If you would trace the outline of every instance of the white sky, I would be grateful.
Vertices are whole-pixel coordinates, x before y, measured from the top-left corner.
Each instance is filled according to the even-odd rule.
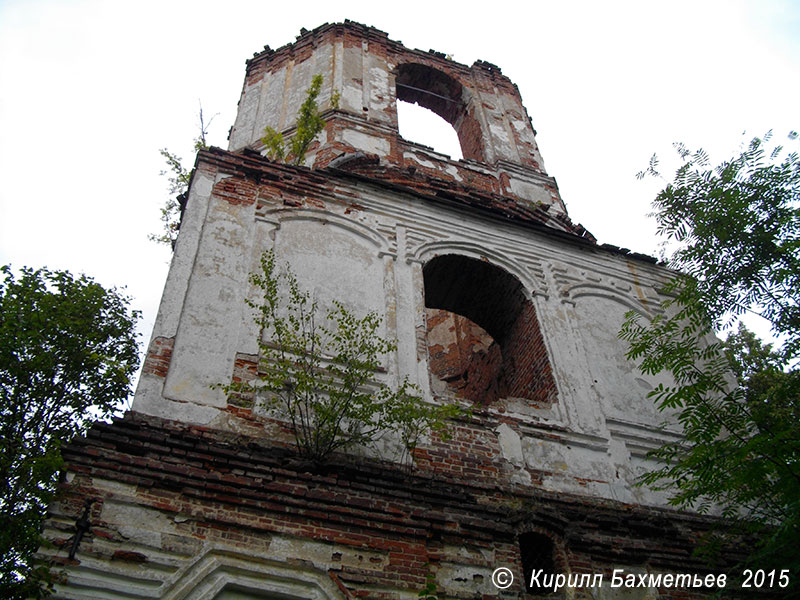
[[[210,143],[223,147],[235,116],[247,58],[267,44],[275,48],[293,41],[300,30],[347,18],[379,28],[408,47],[438,50],[467,65],[479,58],[494,63],[517,84],[534,125],[547,171],[556,178],[572,219],[583,224],[602,241],[655,255],[654,224],[645,217],[659,182],[634,179],[654,152],[670,159],[674,140],[705,148],[719,161],[740,144],[742,131],[755,136],[773,128],[778,135],[800,127],[800,2],[791,0],[622,2],[606,1],[375,2],[159,1],[120,2],[92,0],[0,0],[0,263],[86,272],[105,285],[126,286],[135,307],[144,311],[143,344],[148,341],[167,270],[171,251],[147,240],[147,234],[160,231],[159,210],[166,198],[166,179],[158,175],[164,164],[157,150],[165,146],[192,164],[191,140],[195,137],[198,99],[208,116],[219,112],[211,127]],[[408,133],[415,142],[432,143]]]

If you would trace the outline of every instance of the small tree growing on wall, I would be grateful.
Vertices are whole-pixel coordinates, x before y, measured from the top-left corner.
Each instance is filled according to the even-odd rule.
[[[447,420],[462,415],[465,411],[457,405],[431,405],[422,400],[417,387],[404,380],[395,388],[374,380],[381,367],[381,357],[396,350],[396,343],[378,335],[382,319],[375,311],[358,318],[338,301],[327,311],[325,323],[321,325],[318,305],[308,292],[301,289],[296,277],[289,267],[279,270],[274,253],[268,250],[261,258],[261,270],[250,275],[250,282],[264,293],[260,302],[246,300],[247,304],[255,310],[255,320],[261,331],[258,377],[251,381],[236,382],[222,387],[228,393],[251,394],[263,401],[268,409],[277,411],[289,419],[299,455],[316,464],[324,463],[333,452],[374,444],[387,430],[397,431],[407,453],[412,452],[421,436],[435,430],[443,438],[448,436]]]
[[[191,177],[191,171],[185,167],[181,158],[166,148],[161,148],[159,152],[166,162],[167,168],[161,171],[160,175],[168,177],[169,186],[168,190],[169,196],[161,210],[161,221],[164,229],[161,233],[148,235],[148,240],[169,245],[174,249],[177,238],[182,213],[181,202],[185,202],[185,194],[187,193]],[[195,152],[209,149],[207,141],[208,129],[216,115],[212,116],[208,123],[205,122],[202,105],[200,105],[198,116],[199,134],[194,140],[193,145]]]
[[[317,100],[323,81],[322,75],[317,74],[312,79],[312,83],[306,91],[306,98],[298,111],[294,134],[287,142],[282,134],[271,127],[266,127],[262,139],[266,149],[266,154],[269,158],[283,162],[299,165],[304,161],[307,150],[318,134],[324,129],[326,122],[322,117],[317,104]],[[181,205],[185,200],[192,174],[191,170],[185,167],[181,158],[166,148],[161,148],[159,152],[166,162],[166,168],[159,173],[168,177],[169,187],[169,197],[161,210],[162,232],[158,234],[149,234],[148,239],[155,242],[169,245],[174,249],[180,224],[182,210]],[[208,129],[216,114],[206,124],[202,107],[200,105],[198,116],[199,124],[199,134],[194,140],[195,153],[209,148],[207,141]],[[330,107],[338,109],[339,95],[335,90],[330,97]]]
[[[299,165],[304,161],[306,153],[310,145],[316,137],[324,128],[326,123],[321,117],[316,100],[319,94],[323,80],[322,75],[318,74],[312,78],[311,85],[306,92],[306,98],[298,111],[294,134],[287,143],[284,139],[282,134],[271,127],[266,127],[262,141],[265,145],[267,157],[292,164]],[[334,91],[331,97],[330,104],[332,108],[338,108],[339,93]]]

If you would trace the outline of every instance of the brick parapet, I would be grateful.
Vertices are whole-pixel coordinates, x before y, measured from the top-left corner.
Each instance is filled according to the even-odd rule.
[[[373,565],[340,564],[334,571],[342,584],[356,597],[397,597],[395,593],[371,594],[370,589],[418,590],[424,585],[426,575],[452,562],[451,547],[463,548],[470,553],[470,568],[486,570],[503,563],[519,573],[521,566],[517,536],[524,531],[545,532],[563,552],[559,569],[609,574],[614,566],[647,568],[655,571],[696,572],[708,571],[692,554],[697,538],[717,525],[713,519],[682,512],[548,491],[538,486],[521,486],[440,472],[411,472],[393,465],[370,460],[342,457],[323,467],[313,468],[298,461],[290,448],[275,446],[267,441],[131,413],[110,424],[95,424],[86,438],[75,440],[64,448],[65,468],[72,476],[62,486],[62,501],[52,509],[48,536],[61,547],[71,542],[64,524],[79,515],[88,498],[94,501],[91,516],[92,528],[81,545],[80,560],[129,562],[145,565],[158,562],[177,548],[198,550],[209,543],[266,553],[273,535],[332,545],[334,557],[344,549],[374,553]],[[161,514],[179,524],[180,535],[161,534],[161,547],[131,547],[124,532],[129,523],[116,521],[102,508],[105,502],[122,502]],[[683,590],[667,590],[660,598],[680,598]],[[576,598],[588,598],[589,590],[579,590]],[[144,531],[156,526],[152,523],[138,523]],[[134,494],[121,498],[121,486]],[[736,554],[725,554],[726,560],[735,561]]]
[[[259,185],[258,196],[275,190],[289,204],[295,196],[300,203],[310,198],[334,198],[337,188],[357,182],[369,183],[377,187],[418,197],[428,202],[474,212],[484,217],[493,217],[528,228],[534,228],[543,233],[584,247],[588,245],[598,249],[595,238],[579,224],[572,223],[566,215],[550,212],[546,206],[538,205],[486,189],[458,183],[415,169],[401,169],[380,162],[377,158],[358,154],[351,160],[332,164],[329,168],[313,169],[271,161],[254,152],[232,153],[216,147],[198,153],[197,166],[220,173],[244,178]],[[652,263],[654,259],[605,244],[601,249]],[[251,202],[252,190],[226,192],[234,203]]]

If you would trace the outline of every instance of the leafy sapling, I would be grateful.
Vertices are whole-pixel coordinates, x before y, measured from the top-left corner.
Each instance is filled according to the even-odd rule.
[[[185,195],[188,190],[191,177],[191,171],[185,167],[181,158],[166,148],[161,148],[159,152],[166,162],[166,169],[161,171],[159,175],[168,177],[168,198],[161,209],[161,218],[163,229],[161,233],[148,235],[148,240],[163,244],[167,244],[174,248],[180,226],[181,212],[181,203],[179,199]],[[199,134],[194,140],[193,145],[195,152],[208,149],[207,137],[209,128],[213,120],[217,115],[212,116],[208,123],[205,122],[202,105],[200,105],[198,116],[199,124]]]
[[[298,111],[295,132],[287,144],[282,134],[271,127],[266,127],[262,141],[266,148],[266,155],[272,159],[296,165],[302,164],[309,147],[316,137],[324,128],[326,124],[318,108],[317,101],[323,81],[322,75],[317,74],[312,79],[311,85],[306,92],[306,98]],[[339,98],[338,92],[334,91],[330,100],[330,106],[334,109],[338,108]]]
[[[383,318],[373,311],[359,318],[340,302],[334,302],[322,320],[318,302],[302,289],[290,267],[279,269],[273,251],[267,251],[262,255],[260,271],[250,275],[250,282],[263,294],[259,301],[246,300],[261,331],[259,367],[256,380],[231,383],[222,387],[227,393],[252,395],[270,409],[288,419],[299,455],[316,464],[324,463],[335,452],[373,445],[388,431],[397,431],[407,453],[413,452],[421,436],[434,430],[441,438],[448,435],[447,420],[462,415],[464,411],[458,405],[438,406],[424,402],[417,387],[404,379],[396,388],[375,380],[382,369],[382,357],[396,350],[396,343],[379,336]]]

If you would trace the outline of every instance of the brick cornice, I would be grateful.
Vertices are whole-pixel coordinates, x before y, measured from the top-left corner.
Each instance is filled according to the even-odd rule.
[[[337,537],[342,531],[353,533],[348,543],[356,543],[360,536],[376,536],[388,543],[428,539],[485,545],[501,540],[512,544],[519,532],[532,529],[550,531],[599,561],[634,564],[646,562],[659,568],[684,569],[699,568],[692,554],[698,536],[721,524],[714,518],[665,508],[644,506],[546,490],[538,487],[456,479],[440,473],[411,472],[396,464],[343,456],[318,469],[298,461],[291,448],[274,445],[263,440],[129,412],[124,419],[95,424],[85,438],[76,439],[63,449],[66,470],[79,475],[131,484],[141,491],[158,490],[176,494],[182,501],[158,503],[161,510],[179,512],[186,502],[208,503],[258,515],[267,525],[304,528],[312,521],[320,539]],[[671,539],[669,549],[663,549],[663,539]]]

